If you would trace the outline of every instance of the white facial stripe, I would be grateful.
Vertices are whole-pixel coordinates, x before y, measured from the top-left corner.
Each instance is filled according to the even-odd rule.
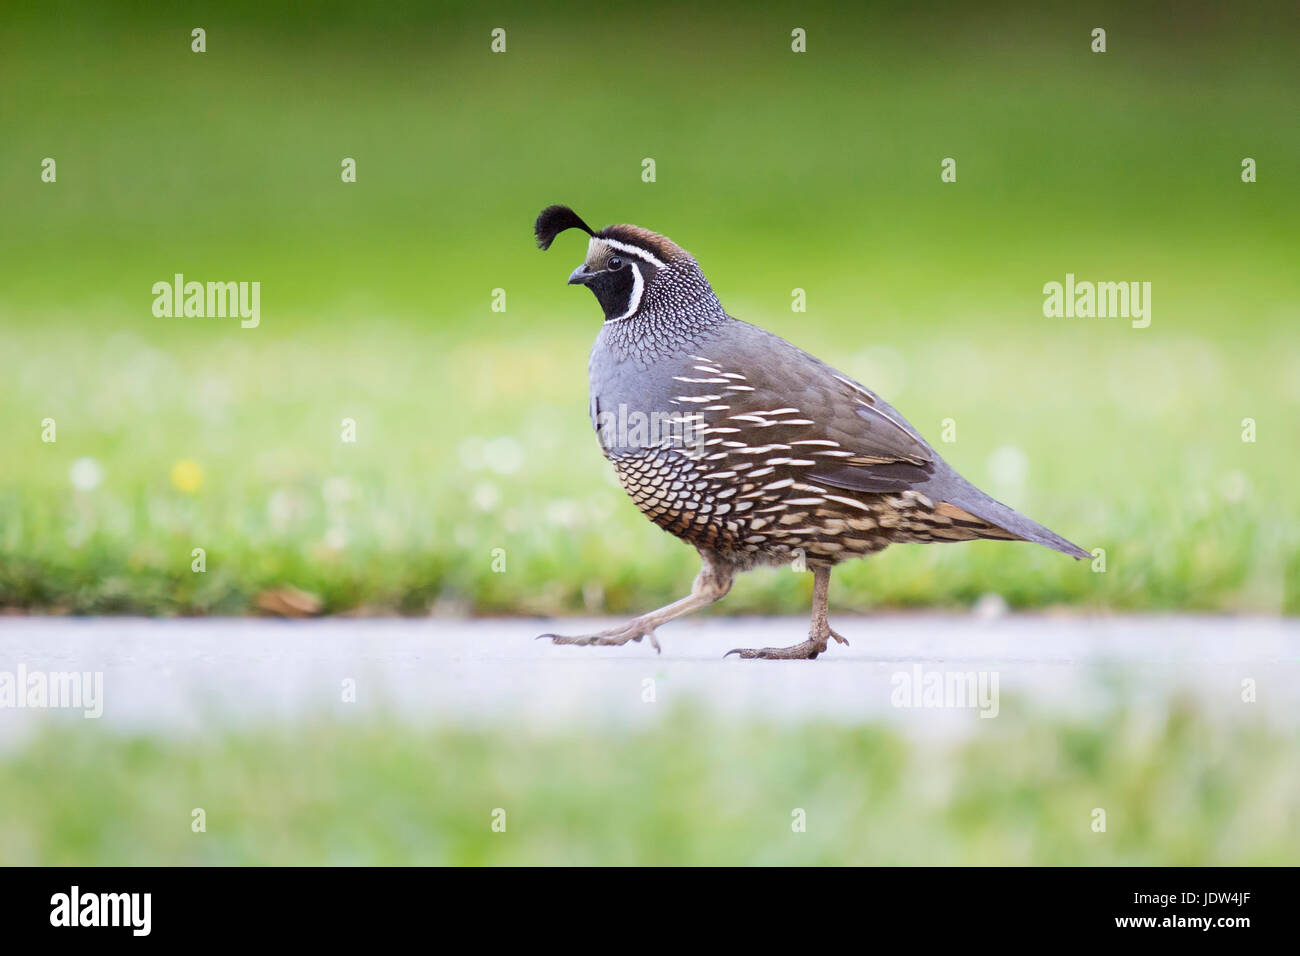
[[[619,321],[630,317],[635,314],[640,304],[644,289],[644,281],[639,267],[634,263],[629,263],[627,267],[631,269],[633,276],[633,286],[629,300],[628,310],[622,315],[607,321]]]
[[[666,264],[642,248],[611,239],[592,237],[589,242],[589,255],[597,243],[602,243],[609,247],[619,251],[637,256],[659,269],[666,268]]]

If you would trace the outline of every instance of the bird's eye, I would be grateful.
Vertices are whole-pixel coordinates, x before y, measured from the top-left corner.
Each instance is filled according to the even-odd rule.
[[[607,265],[611,271],[617,271],[623,267],[624,261],[621,257],[615,256],[609,259]]]

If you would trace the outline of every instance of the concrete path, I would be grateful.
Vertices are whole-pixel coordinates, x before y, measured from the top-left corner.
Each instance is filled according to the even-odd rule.
[[[589,620],[334,619],[305,621],[246,619],[161,620],[16,617],[0,619],[0,741],[16,738],[42,720],[83,720],[82,710],[17,707],[2,698],[5,675],[76,671],[102,674],[102,722],[116,728],[193,732],[215,731],[246,722],[275,724],[317,713],[337,718],[388,712],[406,721],[500,722],[524,727],[656,720],[668,705],[687,700],[741,719],[887,719],[922,733],[970,732],[1015,700],[1086,715],[1119,703],[1162,710],[1172,694],[1189,694],[1227,714],[1300,726],[1300,620],[1203,617],[952,616],[910,614],[834,620],[852,646],[835,645],[817,662],[746,662],[721,657],[731,647],[784,645],[804,638],[805,620],[697,617],[661,629],[662,656],[642,643],[617,648],[557,647],[532,639],[541,631],[580,633],[611,623]],[[1254,681],[1255,703],[1243,702],[1243,681]]]

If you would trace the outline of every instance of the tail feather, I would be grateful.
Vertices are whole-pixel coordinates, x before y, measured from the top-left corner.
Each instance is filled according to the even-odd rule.
[[[960,494],[946,496],[946,502],[965,511],[991,526],[985,529],[973,529],[979,537],[1006,540],[1023,540],[1039,544],[1078,559],[1091,558],[1091,554],[1082,548],[1006,505],[988,496],[969,484]]]

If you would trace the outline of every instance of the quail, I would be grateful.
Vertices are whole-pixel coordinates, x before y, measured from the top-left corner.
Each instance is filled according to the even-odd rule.
[[[979,490],[950,467],[890,404],[858,382],[773,334],[728,315],[693,257],[666,237],[633,225],[613,225],[594,232],[570,207],[554,205],[543,210],[534,224],[538,246],[547,250],[559,232],[576,227],[590,236],[586,258],[567,280],[591,289],[605,315],[589,359],[590,413],[603,450],[627,495],[652,522],[698,549],[703,564],[688,596],[617,627],[585,636],[540,635],[560,645],[618,645],[647,638],[657,651],[656,627],[714,602],[728,593],[735,573],[759,566],[801,562],[814,576],[811,624],[807,639],[790,647],[735,648],[741,659],[815,659],[833,640],[848,644],[827,621],[830,574],[838,563],[878,552],[893,542],[933,543],[985,539],[1034,542],[1079,559],[1089,553]]]

